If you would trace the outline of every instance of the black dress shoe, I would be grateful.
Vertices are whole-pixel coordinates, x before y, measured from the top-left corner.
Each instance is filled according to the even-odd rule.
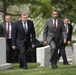
[[[23,68],[23,66],[20,66],[20,68]]]
[[[28,68],[23,68],[24,70],[28,70]]]
[[[71,64],[65,63],[62,64],[65,65],[69,65]]]
[[[52,68],[55,69],[59,66],[56,65],[52,65]]]
[[[20,68],[27,69],[29,68],[21,66],[20,67]]]
[[[27,70],[29,68],[25,67],[23,68]]]

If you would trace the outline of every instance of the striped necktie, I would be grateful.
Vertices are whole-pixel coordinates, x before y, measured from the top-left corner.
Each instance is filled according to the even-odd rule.
[[[56,19],[54,19],[54,30],[56,30]]]

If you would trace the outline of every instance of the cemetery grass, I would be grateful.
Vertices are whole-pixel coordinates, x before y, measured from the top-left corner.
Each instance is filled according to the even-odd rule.
[[[28,63],[28,70],[26,70],[19,68],[19,63],[14,63],[12,69],[10,70],[2,70],[0,71],[0,75],[76,75],[76,65],[71,65],[73,64],[69,65],[63,65],[62,63],[58,63],[58,68],[56,69],[52,69],[51,66],[45,67],[40,67],[38,63]]]

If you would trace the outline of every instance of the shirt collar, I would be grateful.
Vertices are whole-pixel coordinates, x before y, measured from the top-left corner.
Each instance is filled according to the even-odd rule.
[[[56,20],[57,23],[58,19],[58,17]],[[52,17],[53,21],[55,20],[53,19]]]
[[[9,25],[11,25],[11,22],[9,22]],[[8,25],[8,22],[5,23]]]

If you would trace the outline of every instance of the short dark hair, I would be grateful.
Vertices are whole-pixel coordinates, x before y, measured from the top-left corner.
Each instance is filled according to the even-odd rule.
[[[69,19],[69,17],[65,16],[64,19]]]
[[[57,10],[53,10],[52,13],[55,12],[59,13],[58,12]]]
[[[9,15],[5,15],[5,17],[7,16],[11,16]]]

